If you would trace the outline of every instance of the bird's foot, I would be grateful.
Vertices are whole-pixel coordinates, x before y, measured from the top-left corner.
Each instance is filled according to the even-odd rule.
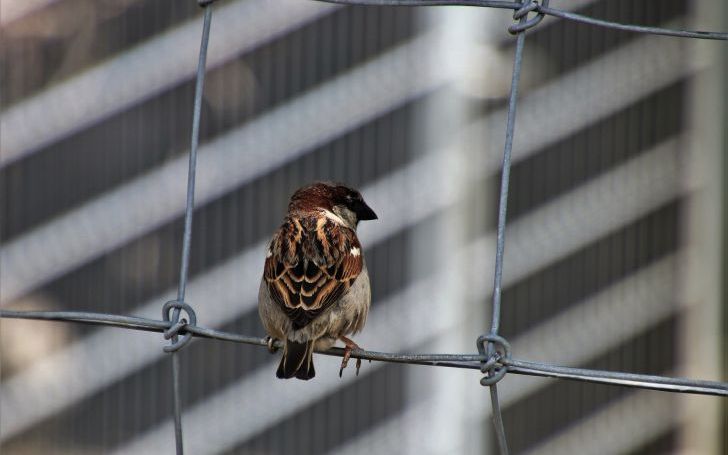
[[[342,359],[339,375],[341,378],[344,369],[348,364],[349,358],[350,360],[352,350],[357,349],[361,349],[354,341],[346,337],[342,336],[340,338],[345,344],[344,355]],[[358,376],[361,365],[361,360],[359,357],[356,361],[356,375]]]
[[[276,353],[278,349],[275,345],[275,343],[276,339],[270,336],[268,336],[264,339],[266,339],[266,345],[268,350],[271,354]]]

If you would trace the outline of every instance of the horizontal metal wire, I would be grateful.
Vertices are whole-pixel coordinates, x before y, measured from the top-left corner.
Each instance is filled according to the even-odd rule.
[[[678,37],[717,40],[728,40],[728,32],[697,31],[669,29],[631,24],[623,24],[594,18],[541,5],[537,5],[533,11],[567,20],[605,28],[641,33]],[[475,6],[516,10],[521,8],[522,4],[511,1],[487,0],[317,0],[323,2],[350,5],[398,6]]]
[[[535,362],[511,359],[511,360],[504,359],[503,363],[507,366],[509,373],[517,373],[527,375],[551,377],[566,379],[571,379],[604,384],[617,385],[665,391],[728,396],[728,383],[659,376],[577,368],[552,365]]]
[[[675,392],[722,396],[728,397],[728,383],[724,382],[665,377],[661,376],[576,368],[515,359],[500,358],[497,363],[506,366],[508,373],[575,380],[596,383]],[[108,326],[143,331],[164,332],[171,327],[172,323],[168,321],[139,317],[90,312],[58,311],[24,311],[0,310],[0,318],[26,319],[71,322]],[[481,370],[482,363],[488,360],[487,355],[475,354],[400,354],[361,350],[353,350],[351,357],[372,361]],[[179,334],[190,333],[197,337],[267,347],[268,343],[267,338],[238,334],[199,326],[188,325],[180,330]],[[344,353],[344,349],[335,347],[319,354],[342,357]],[[274,345],[279,348],[284,345],[277,339]]]

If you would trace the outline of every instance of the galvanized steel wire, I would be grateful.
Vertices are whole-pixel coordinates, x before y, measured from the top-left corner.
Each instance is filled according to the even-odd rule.
[[[518,92],[526,33],[527,29],[538,24],[544,16],[540,12],[532,19],[528,20],[528,14],[535,10],[536,3],[524,1],[522,8],[515,11],[513,16],[518,22],[516,30],[512,24],[508,31],[517,34],[508,107],[505,142],[503,156],[497,227],[495,264],[490,337],[482,337],[478,339],[477,345],[480,350],[483,342],[488,341],[487,351],[488,357],[493,358],[497,352],[495,343],[498,342],[503,349],[506,357],[510,356],[508,345],[504,339],[497,339],[500,323],[503,267],[505,242],[505,234],[509,185],[510,180],[511,156],[514,135]],[[508,446],[498,397],[497,384],[505,375],[508,370],[504,367],[497,369],[496,365],[488,366],[485,361],[480,370],[488,375],[480,383],[489,386],[492,406],[492,415],[499,447],[502,454],[508,454]]]
[[[587,382],[645,388],[656,390],[728,397],[728,383],[617,372],[574,368],[510,358],[510,346],[508,352],[496,359],[485,354],[401,354],[361,350],[352,350],[352,358],[374,361],[479,370],[484,362],[507,368],[507,372],[524,375],[570,379]],[[165,333],[173,324],[169,321],[140,317],[116,315],[92,312],[64,311],[17,311],[0,309],[0,317],[79,323],[151,332]],[[268,347],[268,338],[263,338],[213,329],[187,322],[179,331],[180,334],[190,334],[192,337],[217,340],[263,347]],[[319,354],[339,356],[343,356],[344,348],[332,348]],[[274,341],[274,347],[280,347],[284,345],[279,341]]]
[[[162,310],[164,320],[170,322],[170,327],[164,334],[166,339],[171,339],[171,345],[164,348],[166,352],[171,352],[172,363],[173,406],[176,450],[177,455],[183,455],[182,411],[181,394],[179,376],[179,357],[176,352],[186,345],[191,339],[191,334],[184,334],[180,337],[179,332],[188,322],[184,319],[180,320],[180,315],[183,310],[188,314],[189,322],[194,325],[196,321],[196,316],[190,305],[185,302],[185,296],[188,274],[191,245],[192,226],[194,207],[196,168],[202,100],[207,55],[211,25],[212,13],[212,2],[199,3],[204,9],[203,27],[197,69],[191,135],[191,144],[189,156],[188,175],[184,229],[177,300],[165,303]],[[169,315],[171,309],[173,315]]]
[[[567,20],[600,27],[625,31],[677,37],[717,40],[728,40],[728,32],[698,31],[671,29],[613,22],[590,17],[549,7],[545,1],[542,5],[532,0],[525,0],[521,2],[500,1],[496,0],[317,0],[323,2],[350,5],[393,6],[474,6],[518,10],[524,5],[532,5],[533,11],[542,14],[556,17]]]
[[[548,0],[539,3],[533,0],[513,1],[467,0],[318,0],[323,2],[352,5],[395,6],[439,6],[454,5],[512,9],[515,22],[507,28],[510,33],[517,35],[510,91],[499,200],[491,326],[490,331],[477,339],[478,354],[399,354],[358,350],[351,352],[354,358],[387,362],[482,370],[481,384],[490,388],[496,436],[501,453],[508,454],[507,441],[498,399],[497,383],[508,373],[558,378],[657,390],[728,397],[728,383],[567,367],[512,358],[509,342],[499,335],[503,267],[508,191],[519,82],[527,30],[539,24],[546,15],[590,25],[625,31],[677,37],[719,40],[728,40],[728,33],[679,30],[611,22],[549,7]],[[183,439],[178,350],[185,346],[192,337],[206,338],[265,347],[282,347],[281,341],[232,333],[199,326],[193,307],[184,301],[188,275],[195,190],[195,177],[203,87],[214,0],[197,0],[204,9],[203,27],[196,79],[183,239],[177,299],[164,304],[162,320],[138,317],[86,312],[0,310],[0,317],[72,322],[163,333],[172,343],[163,349],[172,355],[172,383],[176,454],[183,454]],[[343,356],[344,348],[332,348],[320,354]]]

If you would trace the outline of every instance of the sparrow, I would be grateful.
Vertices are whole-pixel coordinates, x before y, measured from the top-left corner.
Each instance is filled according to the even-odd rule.
[[[325,182],[316,182],[299,189],[292,195],[283,224],[276,230],[267,249],[263,275],[260,285],[258,303],[259,314],[270,341],[276,339],[284,341],[283,354],[276,373],[277,378],[309,380],[315,376],[312,353],[316,350],[327,350],[338,340],[344,341],[345,349],[339,376],[347,365],[352,350],[360,347],[346,336],[358,333],[366,322],[371,299],[370,283],[361,245],[355,232],[360,221],[377,219],[377,215],[364,201],[359,192],[342,184]],[[362,362],[357,359],[357,375]]]

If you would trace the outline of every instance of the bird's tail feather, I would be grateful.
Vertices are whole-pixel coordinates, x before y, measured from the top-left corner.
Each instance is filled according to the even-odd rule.
[[[280,379],[289,379],[295,377],[302,380],[307,380],[315,377],[315,371],[312,358],[313,352],[313,340],[302,343],[286,340],[283,353],[276,375]]]

